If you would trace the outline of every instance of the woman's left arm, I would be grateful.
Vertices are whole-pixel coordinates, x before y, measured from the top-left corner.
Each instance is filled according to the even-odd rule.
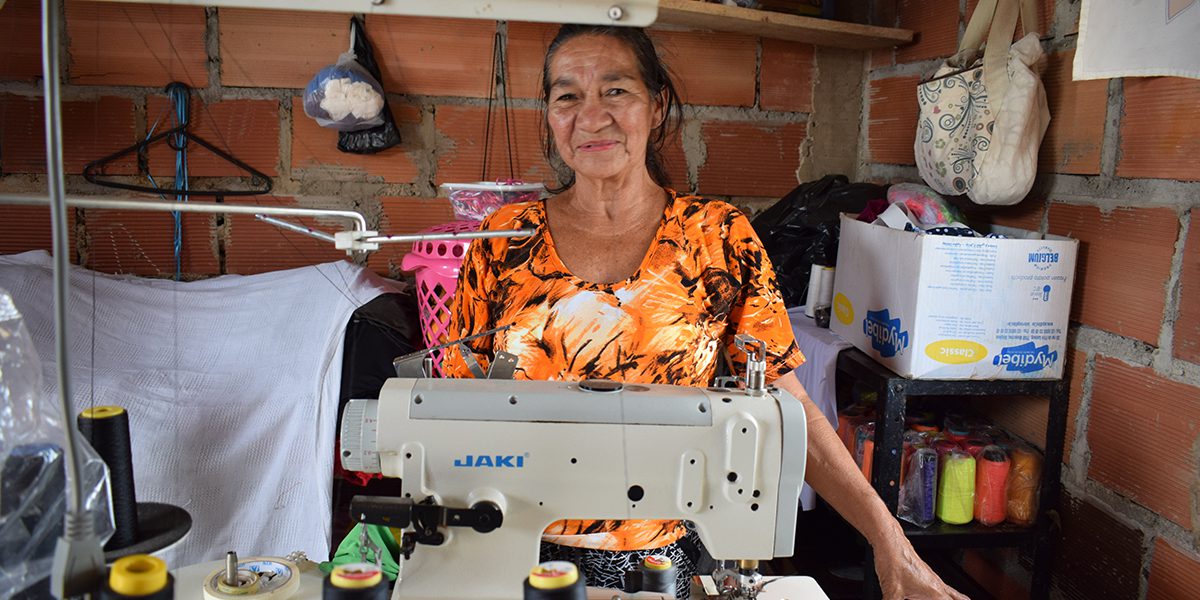
[[[965,596],[945,584],[918,556],[898,523],[866,480],[821,410],[814,404],[792,371],[772,382],[801,401],[806,414],[807,428],[807,447],[805,481],[868,540],[874,551],[876,572],[879,578],[884,600],[923,599],[940,599],[967,600]]]

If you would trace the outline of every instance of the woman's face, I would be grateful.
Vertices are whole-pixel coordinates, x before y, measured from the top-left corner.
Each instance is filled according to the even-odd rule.
[[[562,43],[549,64],[550,91],[547,108],[547,119],[558,153],[581,179],[602,179],[624,176],[645,167],[647,141],[653,128],[662,122],[662,104],[658,97],[653,96],[643,83],[633,51],[622,41],[604,35],[583,35]]]

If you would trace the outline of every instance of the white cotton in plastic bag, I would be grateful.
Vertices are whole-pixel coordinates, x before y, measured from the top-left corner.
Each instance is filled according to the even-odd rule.
[[[305,90],[304,103],[305,114],[314,119],[322,126],[340,131],[354,131],[371,128],[383,124],[384,92],[378,81],[358,63],[353,53],[346,53],[341,55],[337,63],[321,69],[310,81]]]

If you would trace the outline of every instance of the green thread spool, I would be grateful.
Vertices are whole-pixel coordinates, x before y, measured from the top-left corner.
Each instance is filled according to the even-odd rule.
[[[939,480],[938,493],[936,502],[938,518],[948,524],[966,524],[971,522],[974,512],[974,499],[976,478],[975,469],[975,459],[965,452],[953,450],[942,457],[943,463]]]

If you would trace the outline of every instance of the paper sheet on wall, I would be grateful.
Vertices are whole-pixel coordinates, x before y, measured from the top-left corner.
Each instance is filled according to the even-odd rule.
[[[1079,80],[1140,76],[1170,76],[1200,78],[1200,0],[1083,0],[1079,28],[1079,40],[1074,61],[1073,78]]]

